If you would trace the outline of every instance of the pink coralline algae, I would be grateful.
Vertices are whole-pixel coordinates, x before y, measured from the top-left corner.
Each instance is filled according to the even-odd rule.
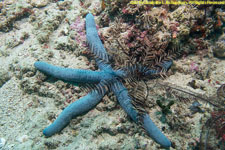
[[[76,37],[75,39],[77,44],[80,46],[85,47],[87,47],[86,40],[85,25],[85,21],[83,20],[79,17],[77,17],[77,18],[70,26],[70,28],[75,31],[76,31],[75,35],[76,34],[75,38]],[[98,31],[99,27],[99,26],[97,25],[96,27]]]
[[[190,71],[193,72],[198,72],[199,70],[199,68],[197,64],[193,62],[190,64]]]
[[[125,8],[122,9],[123,14],[128,14],[128,10]]]
[[[87,46],[86,43],[85,27],[85,23],[84,20],[83,20],[79,17],[74,21],[76,22],[73,22],[70,26],[71,29],[75,31],[76,31],[76,37],[75,39],[77,44],[80,46],[86,47]]]

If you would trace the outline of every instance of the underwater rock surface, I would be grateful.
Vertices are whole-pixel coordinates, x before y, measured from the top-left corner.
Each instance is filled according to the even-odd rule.
[[[213,50],[214,55],[219,58],[225,58],[225,35],[223,34],[218,40],[216,43],[216,45]]]
[[[149,81],[145,83],[146,106],[147,111],[154,122],[172,142],[174,146],[171,150],[194,149],[198,144],[202,127],[215,109],[215,107],[204,101],[184,93],[161,86],[155,83],[169,84],[207,97],[215,96],[219,87],[225,83],[225,61],[216,57],[224,58],[224,26],[220,24],[225,22],[224,8],[215,8],[215,14],[210,11],[213,7],[207,8],[206,21],[201,25],[201,20],[204,16],[204,11],[193,6],[159,6],[155,7],[149,6],[133,6],[126,3],[130,1],[115,0],[110,3],[105,2],[105,9],[101,0],[84,0],[80,1],[68,0],[60,1],[54,0],[42,1],[26,0],[6,0],[0,2],[0,121],[0,149],[6,150],[17,149],[56,149],[60,150],[73,149],[81,150],[86,149],[148,149],[155,150],[159,149],[159,145],[149,138],[146,133],[129,119],[113,97],[106,96],[98,106],[85,115],[72,120],[69,126],[60,133],[46,139],[42,133],[43,129],[54,121],[63,109],[74,101],[85,95],[85,91],[76,86],[52,79],[37,71],[33,66],[34,62],[41,60],[56,65],[65,67],[97,70],[96,65],[85,43],[85,31],[83,24],[85,15],[89,12],[93,13],[99,29],[99,35],[106,49],[111,55],[116,57],[114,64],[125,64],[124,58],[135,58],[144,62],[142,53],[148,51],[148,62],[166,53],[175,51],[184,52],[181,57],[174,60],[174,64],[168,73],[167,77]],[[199,107],[205,112],[192,114],[190,107],[196,98],[201,105]],[[173,102],[169,109],[170,113],[163,113],[163,109],[157,104],[157,99],[165,106]],[[217,102],[216,98],[212,98],[211,102]],[[216,30],[219,35],[214,37]],[[215,139],[213,142],[220,142]]]

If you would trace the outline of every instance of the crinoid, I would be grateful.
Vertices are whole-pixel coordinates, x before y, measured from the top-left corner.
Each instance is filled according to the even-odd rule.
[[[224,108],[225,100],[225,84],[223,84],[218,88],[217,93],[217,100],[218,98],[221,102],[219,108],[215,109],[215,111],[211,112],[211,116],[206,122],[202,128],[202,130],[200,140],[200,148],[201,150],[218,149],[225,149],[225,106]]]
[[[215,111],[211,113],[211,116],[206,122],[202,129],[200,140],[200,149],[203,150],[220,149],[225,149],[225,109],[220,110],[216,111]]]

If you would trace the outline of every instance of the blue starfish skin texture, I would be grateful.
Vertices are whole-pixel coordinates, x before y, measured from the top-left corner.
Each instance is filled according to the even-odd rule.
[[[112,69],[111,65],[104,63],[109,61],[108,55],[98,35],[98,30],[97,32],[96,26],[93,15],[89,13],[86,17],[86,34],[87,42],[92,52],[97,55],[96,62],[100,70],[96,71],[77,69],[73,69],[54,66],[44,62],[39,61],[35,62],[34,66],[40,71],[46,74],[54,77],[61,80],[74,83],[86,84],[89,83],[93,84],[102,85],[109,80],[114,81],[111,84],[111,88],[107,89],[103,88],[101,92],[95,89],[94,89],[85,96],[74,102],[64,109],[55,121],[49,126],[43,130],[43,134],[47,137],[49,137],[59,132],[69,124],[71,119],[75,118],[78,116],[86,113],[95,107],[101,100],[108,90],[110,90],[113,92],[121,106],[132,120],[136,123],[141,125],[145,129],[147,133],[152,139],[163,147],[167,148],[171,147],[171,143],[169,139],[161,132],[153,122],[147,113],[139,114],[138,112],[132,104],[132,98],[130,97],[127,89],[119,79],[127,76],[127,73],[123,70],[116,70]],[[148,75],[154,74],[160,72],[157,70],[149,70],[144,73]],[[173,61],[168,61],[163,64],[166,70],[170,67]],[[140,123],[140,118],[142,118],[142,123]]]

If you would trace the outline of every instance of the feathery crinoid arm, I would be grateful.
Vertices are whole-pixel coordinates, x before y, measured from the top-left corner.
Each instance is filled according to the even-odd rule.
[[[161,66],[156,69],[150,69],[145,72],[145,76],[157,75],[158,74],[168,71],[171,66],[172,66],[173,62],[172,60],[167,60],[169,61],[165,61],[160,64],[160,65]]]
[[[34,66],[40,71],[55,78],[65,81],[77,83],[99,83],[101,80],[103,76],[104,72],[92,71],[90,70],[74,69],[59,67],[51,65],[45,62],[38,61],[36,62],[35,62]]]
[[[124,72],[124,74],[126,74],[125,78],[132,78],[140,80],[147,79],[151,79],[152,77],[156,77],[160,75],[162,73],[164,73],[169,70],[169,69],[172,65],[173,64],[172,60],[168,60],[170,61],[165,61],[157,66],[153,68],[153,67],[144,66],[143,64],[137,64],[139,63],[133,64],[129,64],[125,67],[121,68],[120,70]]]
[[[136,123],[140,123],[150,137],[156,142],[162,146],[166,148],[170,147],[171,146],[171,142],[169,140],[158,128],[152,121],[150,117],[147,113],[138,113],[138,112],[134,107],[132,104],[132,100],[129,95],[128,92],[128,90],[124,87],[122,83],[118,81],[115,81],[111,87],[119,102],[122,107],[125,111]]]

